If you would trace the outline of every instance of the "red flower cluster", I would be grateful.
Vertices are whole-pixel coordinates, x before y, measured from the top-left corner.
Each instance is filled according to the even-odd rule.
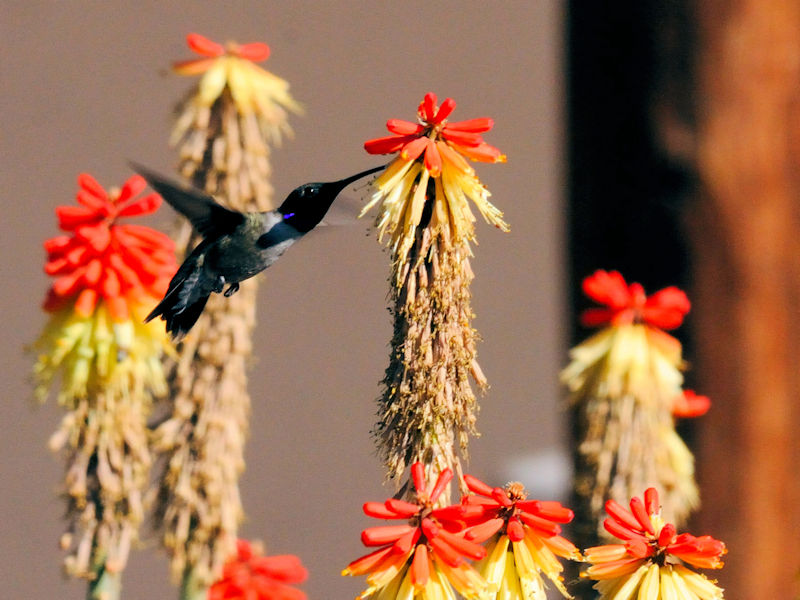
[[[296,555],[262,556],[255,552],[250,543],[245,540],[237,540],[237,555],[225,565],[222,577],[209,588],[208,600],[306,600],[305,593],[289,585],[304,582],[309,574]]]
[[[722,568],[721,556],[727,551],[724,543],[709,536],[696,537],[687,533],[677,535],[675,526],[669,522],[658,527],[660,518],[652,519],[660,512],[658,494],[655,488],[649,488],[644,495],[644,499],[633,497],[630,502],[630,511],[613,500],[607,500],[605,507],[609,517],[604,522],[604,527],[610,534],[625,542],[620,549],[621,557],[614,561],[603,563],[603,568],[612,571],[618,571],[639,565],[643,558],[662,562],[671,555],[699,568]],[[595,566],[595,576],[600,574]],[[592,553],[587,549],[587,556]]]
[[[173,65],[176,71],[186,75],[203,73],[213,64],[214,60],[226,54],[254,62],[260,62],[266,60],[270,54],[270,49],[267,44],[259,42],[244,44],[238,44],[234,42],[229,42],[224,46],[196,33],[189,33],[186,38],[189,48],[205,58],[182,61],[177,62]]]
[[[519,542],[525,537],[527,528],[560,555],[574,557],[578,554],[577,548],[564,538],[560,537],[561,529],[560,524],[569,523],[574,517],[573,511],[554,501],[527,500],[527,496],[521,484],[509,484],[506,489],[497,487],[493,488],[470,475],[465,475],[464,480],[468,487],[474,494],[464,497],[462,501],[466,511],[467,507],[480,507],[481,511],[476,518],[469,518],[469,514],[464,515],[470,525],[465,534],[466,539],[482,543],[502,529],[512,542]]]
[[[642,286],[637,283],[627,284],[620,272],[599,270],[583,280],[583,291],[588,297],[608,308],[592,308],[582,312],[581,321],[584,326],[592,327],[610,324],[615,326],[636,323],[643,323],[663,329],[673,329],[681,326],[684,316],[690,311],[690,303],[685,293],[674,286],[665,288],[649,296],[645,294]]]
[[[48,256],[44,272],[55,277],[44,306],[45,310],[54,311],[66,305],[75,298],[75,311],[84,316],[91,316],[99,299],[107,304],[111,316],[117,320],[126,320],[129,316],[129,302],[141,301],[147,297],[157,298],[163,294],[176,268],[173,242],[165,234],[143,226],[118,224],[119,219],[153,213],[160,205],[161,199],[156,193],[136,198],[146,185],[144,179],[137,175],[130,178],[113,198],[89,174],[81,174],[78,178],[79,190],[76,197],[80,206],[61,206],[56,209],[60,229],[71,233],[46,240],[44,246]]]
[[[454,164],[464,163],[457,153],[478,161],[489,162],[505,162],[505,156],[496,148],[484,142],[481,133],[488,131],[493,127],[493,120],[489,118],[480,118],[450,123],[445,121],[457,105],[452,98],[446,98],[438,108],[435,93],[428,92],[418,107],[419,124],[399,119],[389,119],[386,124],[387,128],[393,135],[366,141],[364,147],[367,152],[373,154],[388,154],[400,151],[401,158],[411,162],[423,155],[424,164],[431,176],[436,177],[441,174],[443,154],[445,159]]]
[[[350,563],[343,573],[349,575],[390,571],[411,559],[410,576],[412,584],[416,587],[425,587],[431,575],[431,560],[455,569],[465,564],[465,558],[476,560],[483,558],[487,552],[482,546],[466,539],[459,533],[464,527],[465,509],[459,505],[437,508],[433,507],[452,478],[452,472],[449,468],[442,471],[434,484],[426,488],[423,464],[418,462],[411,467],[412,477],[416,492],[416,504],[392,498],[383,502],[368,502],[362,507],[366,515],[376,518],[410,521],[403,525],[374,527],[363,530],[361,538],[364,545],[370,547],[381,546],[377,550]]]
[[[464,598],[475,599],[505,590],[510,580],[523,581],[525,586],[541,586],[539,573],[544,572],[565,596],[569,596],[560,579],[562,567],[554,555],[575,559],[581,558],[578,549],[560,535],[560,523],[570,522],[574,513],[558,503],[527,500],[522,484],[509,484],[506,489],[493,488],[467,474],[464,479],[473,494],[465,496],[459,504],[438,508],[433,507],[452,478],[452,472],[446,468],[431,487],[425,487],[423,463],[416,463],[410,468],[416,493],[416,504],[392,498],[383,503],[367,502],[363,510],[370,517],[408,521],[404,524],[369,528],[362,532],[362,542],[367,546],[380,546],[377,550],[354,561],[343,571],[344,575],[367,575],[368,588],[359,598],[371,598],[376,595],[411,597],[412,588],[425,597],[452,597],[451,584]],[[503,575],[506,565],[506,547],[514,554],[514,572]],[[486,579],[468,564],[467,560],[480,560]],[[486,548],[481,545],[491,539]]]

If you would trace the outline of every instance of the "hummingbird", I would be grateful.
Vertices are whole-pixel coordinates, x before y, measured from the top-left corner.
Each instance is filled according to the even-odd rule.
[[[224,297],[229,297],[238,291],[240,282],[254,276],[270,266],[293,244],[319,224],[340,192],[352,182],[384,169],[385,165],[369,169],[338,181],[308,183],[295,188],[275,211],[243,213],[223,207],[210,195],[198,189],[177,183],[138,165],[131,166],[178,212],[186,217],[203,239],[188,256],[170,282],[165,296],[144,321],[149,322],[158,316],[166,322],[166,329],[175,339],[179,339],[189,331],[201,314],[211,293],[224,292]]]

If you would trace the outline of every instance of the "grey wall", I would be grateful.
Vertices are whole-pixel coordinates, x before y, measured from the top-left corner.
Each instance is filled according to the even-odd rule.
[[[53,207],[74,201],[77,173],[88,170],[106,187],[127,179],[129,157],[168,172],[176,157],[166,146],[171,108],[193,82],[167,73],[171,60],[191,57],[183,36],[193,30],[216,40],[265,41],[273,48],[267,67],[291,82],[293,94],[308,108],[306,117],[292,119],[297,136],[274,155],[275,189],[280,196],[307,180],[336,178],[377,163],[360,148],[364,140],[382,135],[387,117],[413,118],[416,105],[427,90],[459,102],[453,119],[493,116],[497,125],[486,139],[509,155],[506,165],[478,165],[478,173],[513,227],[508,235],[479,223],[474,271],[475,325],[483,336],[478,355],[492,386],[483,400],[478,424],[483,436],[473,443],[470,471],[501,484],[511,476],[544,486],[554,482],[546,472],[518,465],[540,452],[565,446],[556,372],[563,361],[563,211],[561,26],[563,3],[556,0],[489,2],[471,0],[456,2],[60,2],[31,1],[3,2],[0,24],[2,111],[0,178],[4,216],[0,223],[3,289],[2,400],[0,406],[0,579],[5,597],[81,599],[84,585],[62,581],[58,546],[63,508],[56,496],[63,465],[44,445],[62,414],[55,405],[34,406],[27,377],[32,361],[21,349],[35,338],[46,320],[39,307],[47,286],[40,242],[57,233]],[[253,415],[242,493],[248,515],[242,534],[264,539],[271,553],[298,553],[312,574],[305,587],[311,598],[349,598],[362,589],[363,580],[342,579],[338,570],[363,552],[358,535],[368,522],[359,509],[364,501],[389,496],[370,438],[379,381],[387,361],[390,320],[386,308],[388,256],[366,232],[366,223],[310,235],[270,270],[260,296],[257,359],[252,375]],[[166,563],[150,537],[145,551],[134,555],[125,578],[125,598],[170,598]],[[166,209],[153,223],[166,227],[173,217]]]

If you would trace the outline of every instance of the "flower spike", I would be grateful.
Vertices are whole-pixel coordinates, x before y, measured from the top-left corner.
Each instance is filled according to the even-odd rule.
[[[35,367],[36,395],[44,401],[54,382],[58,382],[58,401],[67,410],[60,427],[50,439],[51,449],[62,452],[67,459],[66,489],[69,530],[62,538],[62,547],[70,553],[63,562],[68,575],[90,579],[87,596],[98,597],[117,586],[144,515],[143,497],[149,481],[150,453],[147,420],[153,399],[165,395],[167,386],[160,356],[172,350],[163,329],[144,324],[144,317],[159,300],[177,267],[172,240],[158,231],[127,223],[128,218],[153,213],[162,201],[156,194],[140,196],[144,186],[140,176],[130,177],[120,189],[105,190],[91,174],[78,175],[77,204],[56,207],[57,224],[64,233],[44,242],[47,258],[44,270],[53,280],[43,306],[50,318],[34,348],[40,353]]]
[[[372,182],[374,193],[360,215],[377,206],[376,226],[379,240],[391,248],[392,259],[391,292],[394,332],[390,360],[383,383],[376,437],[390,477],[400,482],[409,463],[423,458],[440,472],[447,468],[460,475],[460,456],[466,455],[468,440],[475,430],[477,404],[471,381],[484,390],[488,384],[476,360],[477,333],[470,325],[473,316],[469,286],[474,276],[470,267],[471,243],[475,238],[473,204],[488,222],[505,231],[509,230],[499,210],[488,201],[490,193],[478,178],[469,161],[504,162],[506,156],[483,140],[482,134],[492,128],[493,121],[487,117],[450,123],[457,102],[448,97],[440,103],[436,95],[429,91],[416,108],[417,121],[392,118],[385,122],[390,135],[368,140],[363,145],[368,154],[395,154],[383,173]]]
[[[692,414],[694,396],[682,390],[684,365],[680,342],[664,330],[679,327],[691,307],[685,292],[670,286],[648,296],[640,284],[627,282],[619,272],[599,270],[583,280],[583,292],[603,308],[590,308],[582,313],[581,322],[586,326],[603,328],[570,351],[571,362],[560,375],[570,392],[570,399],[577,407],[581,441],[578,446],[579,460],[575,488],[585,505],[578,512],[592,521],[583,526],[601,532],[601,510],[607,497],[622,502],[647,485],[655,483],[667,491],[663,497],[665,517],[680,524],[699,503],[699,495],[694,478],[694,457],[675,430],[674,417]],[[700,401],[695,404],[699,415],[703,407]],[[624,448],[640,448],[639,452],[631,453]]]

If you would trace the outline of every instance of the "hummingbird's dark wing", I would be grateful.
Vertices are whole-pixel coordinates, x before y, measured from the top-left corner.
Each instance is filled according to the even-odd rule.
[[[177,211],[186,217],[203,237],[209,237],[213,238],[227,233],[231,233],[245,221],[242,213],[226,209],[215,201],[211,196],[200,190],[171,180],[135,163],[130,163],[134,170],[144,177],[150,186],[158,193]]]

